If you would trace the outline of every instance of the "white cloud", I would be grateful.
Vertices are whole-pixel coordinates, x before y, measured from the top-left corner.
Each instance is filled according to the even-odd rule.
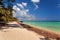
[[[37,4],[36,3],[32,3],[35,5],[35,9],[38,9],[39,8]]]
[[[40,0],[31,0],[31,1],[36,3],[40,2]]]
[[[23,8],[28,5],[27,4],[26,2],[22,2],[21,4],[17,3],[17,6],[21,7],[19,8]]]
[[[20,11],[20,7],[19,9],[15,4],[13,7],[14,10]]]
[[[25,9],[24,7],[27,6],[27,3],[25,3],[23,2],[22,4],[17,3],[17,5],[14,5],[13,8],[15,10],[15,12],[13,12],[14,14],[12,15],[20,20],[35,20],[35,16],[31,14],[29,14],[29,9]],[[18,7],[18,6],[20,6]],[[20,7],[20,8],[19,8]]]
[[[18,6],[22,8],[24,8],[22,4],[17,3]]]
[[[22,3],[23,6],[27,6],[27,3],[23,2]]]
[[[38,9],[39,8],[37,4],[38,2],[39,4],[40,0],[31,0],[31,3],[32,1],[35,6],[35,9]]]

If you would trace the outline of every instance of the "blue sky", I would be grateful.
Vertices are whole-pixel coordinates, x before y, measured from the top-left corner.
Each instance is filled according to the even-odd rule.
[[[20,20],[34,20],[47,21],[60,21],[60,0],[16,0],[16,1],[13,6],[13,9],[16,11],[12,13],[14,13],[14,15],[12,15]]]

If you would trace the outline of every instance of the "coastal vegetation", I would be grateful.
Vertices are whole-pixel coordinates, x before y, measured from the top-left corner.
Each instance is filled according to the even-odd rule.
[[[6,23],[10,21],[17,20],[17,19],[13,17],[13,12],[12,14],[13,8],[13,4],[11,3],[16,1],[14,0],[0,0],[0,23]],[[6,1],[7,5],[7,6],[4,5]]]

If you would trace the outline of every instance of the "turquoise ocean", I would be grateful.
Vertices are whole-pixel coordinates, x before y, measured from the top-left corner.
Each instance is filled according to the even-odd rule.
[[[34,21],[28,21],[23,23],[30,25],[33,25],[37,27],[43,28],[53,31],[60,33],[60,22],[46,22]]]

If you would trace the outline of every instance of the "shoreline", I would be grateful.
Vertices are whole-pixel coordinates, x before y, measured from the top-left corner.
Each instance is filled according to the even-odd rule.
[[[58,34],[52,31],[43,29],[41,28],[36,27],[36,26],[26,24],[22,23],[24,24],[19,24],[21,25],[25,28],[30,31],[33,31],[40,35],[50,38],[55,39],[60,38],[60,34]]]
[[[60,32],[59,32],[52,30],[45,28],[41,26],[31,25],[33,24],[22,23],[28,25],[32,27],[34,27],[40,29],[47,30],[51,32],[53,32],[57,34],[60,34]]]
[[[0,36],[1,34],[0,39],[3,40],[7,40],[5,39],[12,40],[41,40],[39,39],[46,40],[60,40],[60,35],[53,32],[52,32],[45,30],[37,28],[33,26],[22,23],[16,22],[11,22],[11,24],[16,24],[20,26],[18,27],[19,26],[14,27],[12,26],[8,26],[10,28],[5,29],[7,28],[2,29],[4,30],[0,30]],[[10,23],[9,22],[9,24],[10,24]],[[6,27],[7,27],[7,26],[6,26]]]
[[[49,29],[46,29],[47,28],[39,27],[39,26],[35,26],[30,24],[26,24],[27,25],[31,26],[31,27],[34,27],[39,29],[46,30],[50,32],[53,32],[60,35],[60,32],[57,32]],[[24,23],[25,24],[25,23]]]

